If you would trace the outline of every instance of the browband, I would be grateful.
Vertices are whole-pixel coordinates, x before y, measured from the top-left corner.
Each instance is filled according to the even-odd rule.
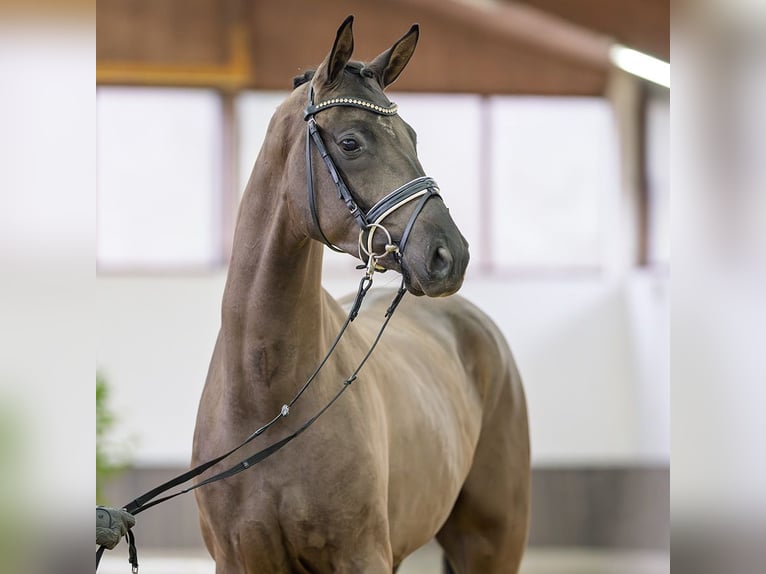
[[[315,105],[309,104],[304,113],[304,120],[324,109],[336,106],[355,107],[386,116],[396,115],[398,111],[398,105],[394,103],[387,107],[381,106],[365,100],[354,98],[333,98],[322,101]]]

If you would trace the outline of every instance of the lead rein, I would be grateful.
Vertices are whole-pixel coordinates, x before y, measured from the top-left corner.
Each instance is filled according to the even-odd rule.
[[[290,409],[316,378],[335,349],[349,325],[358,315],[363,300],[373,283],[372,272],[368,271],[360,282],[357,294],[341,329],[320,363],[291,401],[282,406],[281,410],[275,417],[248,436],[242,443],[220,456],[201,464],[139,496],[124,506],[123,510],[135,515],[154,506],[203,486],[229,477],[243,471],[269,457],[310,427],[343,393],[357,378],[358,374],[373,352],[396,309],[406,293],[404,280],[386,311],[384,320],[369,349],[350,376],[343,381],[343,385],[330,401],[295,431],[286,437],[272,444],[230,468],[189,487],[155,500],[157,496],[198,476],[246,445],[289,414]],[[132,572],[136,574],[138,570],[137,553],[134,536],[130,530],[127,536]],[[104,550],[103,546],[97,549],[97,569]]]

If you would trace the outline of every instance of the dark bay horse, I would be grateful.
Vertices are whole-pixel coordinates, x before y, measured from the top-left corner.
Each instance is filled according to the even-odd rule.
[[[369,273],[379,267],[401,272],[409,293],[428,297],[404,298],[382,339],[350,389],[308,431],[256,468],[196,491],[204,540],[215,561],[217,574],[264,573],[344,573],[391,574],[406,556],[435,537],[443,548],[445,573],[517,573],[526,539],[529,507],[529,447],[526,405],[519,374],[504,338],[492,321],[474,306],[453,293],[462,285],[469,250],[431,179],[426,177],[416,155],[416,136],[382,91],[402,73],[418,42],[417,26],[370,63],[350,61],[353,48],[352,18],[341,25],[331,51],[313,75],[309,72],[275,113],[240,206],[231,260],[222,305],[222,321],[198,412],[193,451],[195,465],[227,450],[277,413],[315,369],[344,323],[347,310],[321,287],[323,241],[366,260]],[[391,298],[391,292],[373,289],[320,374],[283,419],[262,437],[268,443],[287,435],[329,401],[372,344]]]

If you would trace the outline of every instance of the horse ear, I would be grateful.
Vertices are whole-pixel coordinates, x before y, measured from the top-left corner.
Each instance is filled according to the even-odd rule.
[[[371,62],[368,67],[376,73],[384,88],[395,81],[408,63],[416,47],[419,36],[419,24],[414,24],[406,34],[401,38],[388,50],[382,53]]]
[[[354,45],[352,26],[354,17],[351,15],[346,18],[337,31],[336,38],[332,49],[321,66],[319,75],[326,84],[331,84],[336,81],[344,69],[351,57]]]

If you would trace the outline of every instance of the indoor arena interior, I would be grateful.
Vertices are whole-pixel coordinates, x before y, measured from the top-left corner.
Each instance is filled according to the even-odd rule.
[[[417,135],[417,156],[426,174],[437,182],[442,201],[469,246],[470,258],[459,293],[491,318],[510,347],[526,394],[531,460],[528,531],[521,574],[664,574],[670,572],[670,259],[669,214],[670,64],[670,0],[98,0],[96,17],[97,189],[97,313],[98,503],[116,508],[189,468],[198,407],[222,320],[222,300],[232,262],[237,260],[234,236],[243,195],[278,106],[304,85],[293,80],[332,58],[345,18],[353,14],[353,59],[369,63],[418,23],[417,50],[385,93]],[[138,514],[135,532],[141,574],[214,574],[217,565],[204,546],[195,494],[190,493]],[[355,293],[363,272],[358,257],[324,248],[321,282],[333,298]],[[402,561],[397,574],[443,573],[440,544],[432,539]],[[129,573],[127,543],[104,552],[98,574]],[[301,443],[333,421],[335,404],[308,430],[271,458],[301,456]],[[372,291],[399,288],[401,275],[395,269],[375,275]],[[318,153],[312,167],[318,194],[329,177]],[[342,107],[315,115],[320,128],[331,118],[362,111]],[[365,381],[364,370],[339,402],[352,401]],[[401,314],[429,298],[406,295]],[[324,459],[332,465],[338,446],[328,441]],[[348,480],[374,472],[360,464]],[[263,472],[258,466],[243,472],[237,480]],[[338,162],[353,194],[353,176]],[[390,329],[404,319],[393,314]],[[256,419],[252,430],[269,421]]]

